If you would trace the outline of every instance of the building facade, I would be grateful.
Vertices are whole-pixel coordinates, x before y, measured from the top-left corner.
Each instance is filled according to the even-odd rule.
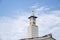
[[[47,34],[47,35],[40,37],[38,37],[26,38],[20,40],[57,40],[53,38],[51,34]]]

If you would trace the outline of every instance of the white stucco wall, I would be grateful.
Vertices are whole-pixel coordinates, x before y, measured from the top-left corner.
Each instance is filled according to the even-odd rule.
[[[29,26],[28,29],[28,37],[32,38],[33,37],[38,37],[38,26]]]

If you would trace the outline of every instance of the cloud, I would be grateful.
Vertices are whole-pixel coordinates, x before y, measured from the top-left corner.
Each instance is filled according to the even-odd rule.
[[[34,8],[32,9],[39,7],[36,5],[34,5],[30,8]]]
[[[39,12],[44,11],[50,10],[50,8],[42,6],[43,7],[40,7],[36,9],[34,9],[38,12],[41,11]]]
[[[59,33],[60,29],[60,25],[58,28],[58,26],[49,31],[53,34],[53,36],[56,40],[60,40],[60,31]]]
[[[54,10],[52,11],[48,12],[53,15],[60,16],[60,10]]]
[[[59,38],[60,36],[60,31],[59,33],[60,29],[60,17],[53,15],[49,14],[46,14],[38,16],[37,23],[37,24],[39,28],[39,36],[43,36],[48,34],[51,33],[52,33],[53,37],[57,40],[60,40]]]
[[[0,31],[1,32],[0,35],[1,35],[1,38],[2,40],[17,40],[17,39],[25,38],[28,37],[27,35],[29,34],[27,33],[27,28],[29,26],[29,21],[28,21],[28,18],[30,14],[27,14],[27,12],[25,12],[26,13],[26,15],[25,14],[21,16],[17,16],[17,18],[11,18],[11,17],[0,17]],[[39,28],[39,36],[42,36],[47,34],[52,33],[54,38],[56,38],[57,40],[60,40],[59,37],[60,37],[60,32],[59,31],[60,31],[60,25],[59,24],[60,24],[60,17],[59,16],[53,15],[52,14],[42,14],[42,15],[37,15],[39,17],[37,18],[37,24]],[[42,9],[45,10],[44,6]],[[36,14],[38,14],[38,12]],[[59,35],[57,36],[57,35]],[[57,37],[57,38],[56,38]]]
[[[30,8],[37,12],[43,12],[51,9],[49,8],[51,7],[45,6],[40,6],[40,4],[38,3],[34,3],[36,4],[33,4]]]
[[[0,18],[0,31],[1,39],[4,40],[17,40],[17,39],[25,37],[26,35],[23,34],[27,31],[23,31],[26,30],[27,23],[28,23],[26,19],[27,19],[26,16],[20,16],[22,17],[18,17],[17,19],[10,18],[8,17],[4,17]]]
[[[45,7],[46,6],[38,7],[34,9],[35,10],[38,17],[38,19],[37,19],[37,24],[39,28],[39,36],[42,36],[48,34],[48,33],[52,33],[53,37],[56,38],[56,40],[60,40],[59,36],[60,37],[60,32],[59,31],[60,31],[60,10],[51,10],[51,8],[50,7]],[[50,10],[49,12],[48,10]],[[45,11],[47,11],[45,12]],[[47,12],[47,13],[46,13]]]
[[[39,7],[39,3],[36,3],[34,4],[30,7],[31,9],[35,9]]]
[[[37,15],[46,14],[47,11],[51,10],[51,8],[47,6],[41,6],[39,4],[31,6],[32,8],[30,9],[33,9]]]

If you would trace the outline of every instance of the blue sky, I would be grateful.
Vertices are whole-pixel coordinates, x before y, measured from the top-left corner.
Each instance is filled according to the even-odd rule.
[[[30,6],[37,4],[35,5],[39,5],[40,6],[38,7],[43,6],[51,7],[51,10],[59,10],[60,9],[60,5],[58,4],[60,4],[60,0],[32,0],[34,1],[30,0],[22,0],[24,1],[20,0],[15,1],[17,0],[1,0],[0,7],[0,12],[1,10],[0,15],[1,16],[12,16],[17,14],[13,13],[12,12],[12,11],[17,10],[21,10],[28,11],[28,12],[32,10],[30,7],[32,7]]]
[[[60,40],[60,0],[0,0],[0,39],[3,40],[18,40],[19,39],[28,37],[28,32],[27,31],[29,24],[28,20],[29,22],[28,18],[31,14],[32,10],[36,11],[35,12],[35,14],[38,18],[37,19],[37,24],[39,28],[39,36],[42,36],[47,34],[52,33],[53,37],[57,39],[58,40]]]

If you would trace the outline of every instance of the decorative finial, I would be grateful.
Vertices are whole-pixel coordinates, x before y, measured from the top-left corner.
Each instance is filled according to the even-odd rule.
[[[29,20],[31,17],[36,18],[37,18],[34,13],[34,11],[32,11],[32,13],[30,17],[29,16]]]
[[[30,16],[35,16],[34,13],[34,11],[32,11],[32,15]]]

